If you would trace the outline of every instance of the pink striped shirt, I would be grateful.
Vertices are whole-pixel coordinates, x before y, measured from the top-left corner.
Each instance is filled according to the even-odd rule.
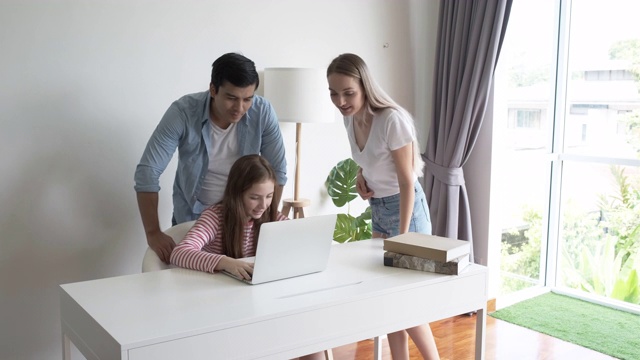
[[[175,265],[186,268],[213,273],[215,268],[223,256],[227,256],[222,252],[222,233],[223,209],[221,205],[214,205],[203,211],[201,215],[188,232],[185,237],[173,250],[170,257],[170,262]],[[254,242],[253,219],[250,219],[245,225],[243,231],[244,233],[242,245],[243,253],[245,257],[255,256],[256,246],[256,240]],[[278,221],[287,220],[285,216],[278,212]]]

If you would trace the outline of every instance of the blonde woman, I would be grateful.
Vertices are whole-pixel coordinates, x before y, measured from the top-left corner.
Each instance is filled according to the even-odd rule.
[[[373,237],[385,238],[409,232],[414,232],[431,234],[431,225],[426,197],[418,179],[422,174],[423,163],[420,157],[414,122],[409,113],[391,99],[376,83],[372,77],[365,62],[358,55],[346,53],[338,56],[330,64],[327,70],[327,77],[331,100],[344,117],[344,123],[350,142],[352,157],[360,167],[357,177],[357,191],[362,198],[369,201],[372,212],[372,223]],[[409,335],[425,359],[430,360],[440,359],[430,327],[426,324],[387,335],[393,360],[409,359],[408,346]]]

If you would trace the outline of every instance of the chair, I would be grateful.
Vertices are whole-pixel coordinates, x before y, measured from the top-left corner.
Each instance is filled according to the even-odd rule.
[[[154,271],[167,269],[175,267],[174,265],[170,265],[163,262],[152,249],[148,247],[143,258],[142,265],[142,272]],[[194,221],[185,222],[174,226],[170,228],[165,231],[166,234],[172,237],[173,241],[177,244],[182,240],[188,231],[193,225],[195,223],[195,219]]]

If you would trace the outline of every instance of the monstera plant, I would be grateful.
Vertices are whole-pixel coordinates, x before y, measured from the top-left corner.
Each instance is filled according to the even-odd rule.
[[[368,206],[363,213],[356,217],[350,215],[350,202],[358,197],[356,186],[356,179],[358,170],[358,166],[353,159],[348,158],[339,162],[331,170],[326,180],[325,185],[329,195],[336,206],[341,207],[347,206],[347,212],[338,214],[337,218],[336,227],[334,231],[334,240],[341,243],[361,240],[370,239],[372,235],[371,222],[371,210]]]

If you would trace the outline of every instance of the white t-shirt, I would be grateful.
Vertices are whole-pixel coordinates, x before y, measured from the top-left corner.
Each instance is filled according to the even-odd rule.
[[[400,192],[395,164],[391,152],[415,141],[416,137],[412,118],[400,111],[392,108],[387,108],[374,114],[368,139],[362,151],[358,147],[355,136],[353,117],[344,117],[344,122],[350,143],[353,160],[362,168],[362,173],[369,187],[374,193],[375,199],[394,195]],[[414,181],[418,179],[414,170]]]
[[[211,151],[209,155],[208,171],[202,185],[198,198],[201,203],[207,206],[215,204],[222,200],[230,169],[236,160],[240,157],[238,149],[237,132],[236,124],[232,123],[227,129],[223,129],[212,123],[211,140]]]

